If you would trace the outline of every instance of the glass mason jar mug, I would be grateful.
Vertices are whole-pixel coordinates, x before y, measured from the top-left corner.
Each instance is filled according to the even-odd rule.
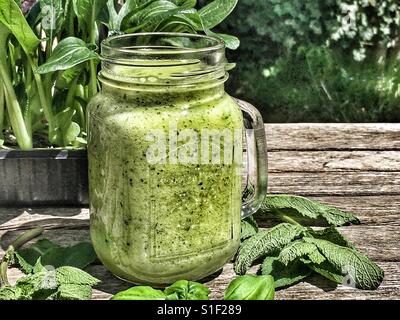
[[[91,238],[98,257],[109,270],[117,276],[130,282],[160,286],[182,279],[198,280],[217,271],[232,258],[239,246],[241,219],[250,215],[259,208],[266,192],[266,144],[263,121],[258,111],[247,103],[232,98],[223,90],[230,64],[226,61],[224,43],[207,36],[170,33],[149,33],[117,36],[106,39],[102,44],[102,69],[99,75],[103,90],[90,101],[88,108],[88,151],[89,165],[90,227]],[[247,140],[246,176],[244,189],[242,180],[243,140]]]

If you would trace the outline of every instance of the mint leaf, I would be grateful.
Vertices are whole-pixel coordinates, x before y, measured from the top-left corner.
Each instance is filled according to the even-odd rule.
[[[88,300],[91,298],[92,294],[92,290],[91,286],[87,285],[69,284],[63,284],[59,286],[57,291],[52,298],[52,299],[57,300]]]
[[[56,268],[63,266],[71,266],[82,269],[89,265],[97,259],[97,257],[94,251],[92,244],[87,242],[83,242],[69,247],[64,247],[54,248],[46,251],[41,260],[43,265],[50,265]]]
[[[112,300],[165,300],[166,297],[164,293],[160,290],[153,289],[152,287],[146,286],[136,286],[120,292],[114,295],[111,299]]]
[[[295,284],[299,282],[311,274],[312,270],[306,266],[303,262],[298,259],[295,260],[286,265],[280,261],[277,256],[270,256],[265,258],[263,263],[261,267],[261,273],[264,275],[271,275],[274,279],[275,284],[275,288],[286,287]]]
[[[36,273],[28,275],[17,280],[16,287],[20,288],[22,291],[24,299],[35,300],[43,300],[55,292],[57,288],[57,284],[54,270],[48,270],[44,269],[44,270]]]
[[[347,247],[354,249],[356,249],[355,248],[352,243],[345,238],[334,226],[333,226],[319,230],[314,230],[310,228],[307,232],[307,234],[314,238],[319,239],[326,240],[340,246]]]
[[[35,268],[39,269],[40,265],[41,267],[41,270],[23,277],[19,279],[14,287],[8,287],[7,290],[0,291],[0,300],[4,295],[4,299],[10,299],[14,298],[20,300],[77,300],[90,299],[92,291],[91,287],[99,282],[99,280],[79,269],[72,267],[66,266],[55,269],[47,269],[41,266],[39,258]]]
[[[39,257],[40,257],[46,252],[51,249],[60,248],[60,246],[51,241],[47,239],[39,239],[36,243],[32,245],[28,248],[20,250],[16,252],[16,256],[18,261],[18,263],[22,270],[27,274],[32,273],[33,267],[37,261]]]
[[[325,240],[305,237],[304,239],[307,243],[314,244],[323,255],[333,268],[336,274],[341,274],[347,277],[350,277],[354,282],[357,288],[368,290],[374,290],[378,288],[384,277],[384,273],[382,269],[367,257],[354,249],[337,245]]]
[[[287,223],[282,223],[270,229],[258,233],[242,243],[238,251],[234,266],[234,269],[237,274],[245,274],[248,270],[254,261],[263,256],[267,256],[273,254],[297,238],[301,236],[306,229],[300,226],[294,225]]]
[[[318,264],[322,263],[326,260],[324,256],[319,252],[317,246],[312,243],[307,242],[302,239],[293,242],[287,245],[280,253],[278,257],[279,261],[281,261],[285,266],[299,258],[308,258],[312,262]]]
[[[44,290],[46,289],[51,290],[57,288],[56,275],[55,270],[47,271],[49,270],[44,270],[33,274],[27,275],[17,280],[17,286],[26,290],[30,288],[34,291]]]
[[[59,285],[67,284],[86,285],[93,286],[99,283],[101,281],[96,278],[92,276],[84,271],[74,267],[68,266],[64,266],[56,269],[56,283]]]
[[[181,280],[176,282],[170,286],[166,288],[164,292],[166,296],[166,300],[208,300],[208,298],[210,291],[207,287],[202,284],[195,282],[185,280]]]
[[[351,214],[334,207],[323,204],[317,201],[314,201],[300,196],[286,195],[267,195],[261,208],[258,213],[266,216],[273,217],[277,215],[282,217],[282,215],[287,216],[304,224],[314,224],[322,222],[326,223],[329,225],[340,226],[350,224],[360,224],[358,218]]]
[[[306,259],[307,258],[303,258],[300,260],[304,263],[312,270],[326,278],[336,283],[343,283],[343,279],[344,279],[341,273],[337,270],[327,261],[325,261],[319,264],[316,264],[311,261]]]
[[[253,216],[251,216],[241,221],[241,240],[244,240],[258,233],[258,225],[256,221]]]
[[[22,271],[28,274],[33,272],[33,268],[37,262],[39,257],[41,258],[41,265],[46,266],[52,266],[53,268],[57,268],[61,266],[71,266],[83,269],[98,258],[97,257],[91,244],[86,242],[79,243],[69,247],[62,247],[46,239],[41,239],[30,247],[16,252],[18,264]]]
[[[5,286],[0,288],[0,300],[21,300],[23,293],[22,289],[18,287]]]

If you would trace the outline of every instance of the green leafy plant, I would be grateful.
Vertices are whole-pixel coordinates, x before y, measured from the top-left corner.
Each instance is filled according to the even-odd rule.
[[[13,133],[20,149],[29,149],[38,145],[33,137],[46,137],[48,141],[47,146],[72,147],[83,147],[86,142],[86,104],[99,90],[97,75],[99,60],[97,51],[101,40],[109,35],[139,32],[178,32],[195,33],[202,32],[222,39],[230,49],[239,47],[239,40],[233,36],[218,33],[212,30],[229,15],[237,4],[237,0],[215,0],[199,9],[195,0],[127,0],[122,2],[113,0],[39,0],[24,14],[14,0],[5,0],[0,3],[0,147],[8,147],[11,140],[6,138]],[[7,137],[3,135],[4,129],[8,133]]]
[[[262,258],[263,262],[260,269],[262,275],[271,275],[274,279],[276,288],[290,286],[304,279],[315,272],[336,283],[353,286],[360,289],[369,290],[374,290],[378,288],[384,277],[384,273],[382,269],[359,251],[334,227],[352,223],[359,223],[358,219],[350,213],[302,197],[286,195],[272,195],[267,197],[258,215],[270,217],[286,221],[266,230],[262,230],[243,241],[238,251],[234,265],[235,272],[240,275],[246,274],[252,264]],[[322,221],[331,227],[317,229],[309,227]],[[301,222],[308,226],[303,226]]]
[[[179,280],[167,288],[163,291],[155,289],[149,286],[136,286],[123,291],[119,292],[112,297],[111,300],[208,300],[209,298],[210,290],[204,285],[196,282],[184,280]],[[273,300],[275,291],[274,280],[271,275],[264,275],[258,276],[247,275],[243,276],[240,276],[233,280],[228,286],[225,291],[224,300]]]
[[[160,290],[153,289],[152,287],[148,286],[136,286],[120,292],[114,295],[111,299],[112,300],[165,300],[166,296],[164,292]]]
[[[274,279],[272,276],[268,275],[255,276],[251,275],[244,275],[236,278],[229,284],[225,291],[224,300],[273,300],[275,293]]]
[[[208,298],[210,291],[207,287],[202,284],[196,282],[184,280],[180,280],[165,289],[166,300],[208,300]]]
[[[179,280],[167,288],[163,291],[155,289],[149,286],[136,286],[120,292],[114,295],[111,299],[114,300],[207,300],[210,292],[208,288],[202,284],[196,282],[184,280]]]
[[[81,269],[93,262],[96,258],[91,244],[87,243],[79,243],[73,246],[67,247],[62,247],[46,239],[41,239],[34,244],[27,248],[19,250],[25,243],[38,236],[44,231],[40,226],[22,234],[8,247],[0,264],[1,273],[0,278],[2,286],[0,288],[0,300],[86,300],[91,298],[92,292],[92,287],[100,282],[100,281]],[[8,280],[7,273],[8,266],[16,264],[26,275],[18,279],[15,285],[11,286]]]

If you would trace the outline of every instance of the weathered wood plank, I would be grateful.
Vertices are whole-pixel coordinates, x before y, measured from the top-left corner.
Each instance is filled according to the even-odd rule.
[[[273,172],[269,173],[269,193],[280,193],[301,194],[307,196],[325,196],[329,195],[334,196],[339,196],[396,195],[400,195],[400,172],[347,172],[308,172],[304,173],[300,172]]]
[[[31,227],[36,221],[43,220],[40,224],[47,228],[58,227],[62,226],[66,227],[70,226],[74,227],[83,226],[88,226],[89,212],[89,208],[82,208],[60,207],[62,208],[50,207],[42,208],[0,208],[0,230],[5,230],[26,229]]]
[[[81,227],[88,227],[89,212],[89,208],[79,208],[47,207],[45,208],[0,208],[0,230],[11,230],[31,228],[38,220],[44,220],[40,223],[47,228],[54,228],[71,226],[76,228]],[[364,225],[384,225],[388,224],[395,225],[400,225],[400,196],[338,196],[308,197],[337,207],[353,213],[358,216]],[[285,190],[280,191],[285,193]]]
[[[269,172],[329,172],[352,171],[366,171],[389,172],[393,172],[393,174],[399,174],[400,170],[400,151],[281,151],[279,152],[269,152],[268,156]]]
[[[266,124],[266,131],[269,150],[368,150],[400,150],[400,123],[381,123],[359,124],[347,124],[339,123],[335,124],[315,123],[302,123],[296,124],[292,123],[290,124]]]

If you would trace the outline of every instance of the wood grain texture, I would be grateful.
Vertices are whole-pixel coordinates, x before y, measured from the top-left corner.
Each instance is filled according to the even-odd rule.
[[[270,151],[281,150],[376,150],[400,150],[400,123],[382,123],[360,124],[349,124],[337,123],[333,124],[321,123],[300,123],[298,124],[266,124],[266,130],[268,145]]]
[[[400,151],[281,151],[279,152],[269,152],[268,156],[269,172],[338,172],[361,171],[370,172],[392,172],[396,175],[400,175]]]
[[[400,172],[352,172],[346,171],[344,172],[291,172],[269,173],[269,185],[268,189],[269,193],[286,193],[309,196],[357,196],[380,195],[384,196],[393,195],[399,195],[400,191]]]
[[[400,124],[280,124],[266,126],[269,144],[269,192],[303,195],[322,202],[352,212],[360,218],[362,225],[341,227],[340,231],[361,251],[379,264],[385,270],[385,279],[377,291],[364,291],[336,285],[319,276],[314,276],[294,286],[277,292],[276,299],[400,299]],[[62,245],[68,245],[82,241],[90,241],[89,228],[89,210],[85,208],[0,208],[0,258],[13,239],[24,230],[40,225],[45,228],[44,236]],[[109,299],[113,294],[130,286],[112,275],[98,262],[88,268],[90,273],[103,281],[94,291],[93,299]],[[208,279],[206,283],[211,289],[213,299],[221,299],[225,288],[235,276],[231,264],[227,264],[222,271]],[[9,273],[12,282],[22,275],[19,270],[12,268]],[[261,226],[268,227],[275,222],[261,218],[258,220]],[[254,266],[251,272],[256,272],[259,266]]]

